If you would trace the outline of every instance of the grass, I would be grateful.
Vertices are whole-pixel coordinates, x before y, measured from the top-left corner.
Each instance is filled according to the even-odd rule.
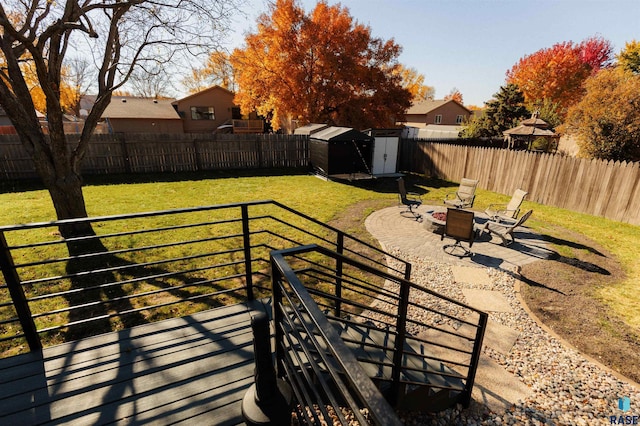
[[[252,172],[136,176],[133,183],[126,183],[127,177],[95,178],[89,180],[84,190],[87,208],[90,216],[96,216],[258,200],[273,199],[327,223],[351,205],[366,200],[380,200],[392,204],[397,198],[395,180],[391,179],[347,184],[326,181],[304,174],[284,174],[277,170],[258,175]],[[525,201],[523,210],[534,209],[534,214],[528,223],[533,229],[554,238],[554,249],[561,255],[570,248],[558,229],[569,229],[582,234],[605,248],[621,262],[626,272],[626,278],[620,282],[612,282],[595,289],[593,295],[603,301],[632,328],[640,329],[640,266],[637,261],[640,256],[640,227]],[[25,191],[7,192],[0,194],[0,225],[54,220],[55,214],[47,191],[34,189]],[[441,181],[423,179],[418,176],[411,176],[407,179],[411,189],[421,191],[423,202],[440,204],[445,194],[455,189],[457,185]],[[509,196],[478,190],[474,209],[482,210],[489,204],[509,201]]]
[[[525,200],[522,207],[524,211],[533,209],[534,213],[527,225],[538,232],[551,236],[555,240],[554,248],[560,255],[567,256],[571,249],[571,242],[564,239],[562,232],[557,228],[570,230],[583,235],[598,244],[615,257],[621,264],[627,277],[621,282],[609,282],[605,285],[593,289],[593,296],[603,302],[610,307],[611,311],[621,318],[630,326],[640,331],[640,265],[637,261],[640,257],[640,227],[603,218],[539,204]],[[479,202],[473,207],[480,210],[497,195],[481,190],[477,198]],[[508,197],[499,196],[502,201],[508,201]]]

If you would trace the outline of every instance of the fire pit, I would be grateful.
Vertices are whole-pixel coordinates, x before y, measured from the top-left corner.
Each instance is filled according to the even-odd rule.
[[[434,212],[430,215],[433,217],[434,221],[437,221],[446,222],[447,213],[445,212]]]
[[[441,233],[444,229],[447,214],[446,211],[427,211],[424,216],[424,224],[425,228],[434,232]]]

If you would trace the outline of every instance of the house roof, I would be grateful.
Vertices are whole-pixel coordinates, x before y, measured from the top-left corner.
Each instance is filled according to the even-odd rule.
[[[441,99],[443,100],[425,100],[414,104],[407,110],[406,114],[427,114],[435,110],[448,103],[453,102],[470,113],[472,112],[458,102],[452,99],[447,100]]]
[[[114,96],[102,115],[105,118],[135,118],[158,119],[175,119],[180,120],[179,115],[172,105],[173,99],[156,99],[116,96]]]
[[[176,100],[172,101],[175,106],[177,103],[182,102],[189,99],[194,97],[199,96],[207,92],[215,90],[220,90],[227,93],[235,96],[234,92],[228,90],[220,86],[216,85],[203,90],[189,95],[183,98]]]

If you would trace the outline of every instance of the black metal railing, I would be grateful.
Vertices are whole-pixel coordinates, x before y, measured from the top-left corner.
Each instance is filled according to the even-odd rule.
[[[309,303],[304,298],[310,295],[340,338],[354,353],[369,377],[383,388],[388,385],[385,394],[392,405],[406,407],[425,407],[425,397],[445,392],[452,403],[469,404],[487,321],[487,314],[397,276],[316,245],[312,245],[272,252],[274,312],[276,327],[276,351],[279,362],[286,365],[287,374],[292,374],[293,365],[300,366],[329,349],[319,347],[313,342],[313,350],[305,349],[306,338],[318,333],[318,325],[307,311]],[[322,261],[322,257],[340,261],[344,272],[339,276],[327,266],[334,262]],[[304,369],[299,368],[297,374],[300,382],[309,380]],[[372,286],[373,276],[385,280],[384,287]],[[317,363],[328,369],[332,364],[323,357]],[[427,387],[429,392],[416,390]],[[314,364],[314,379],[317,374]],[[363,280],[361,272],[367,274]],[[298,287],[306,288],[303,293]],[[297,352],[291,348],[300,348]]]
[[[275,201],[261,201],[69,220],[0,227],[0,354],[4,357],[54,344],[104,332],[270,295],[269,253],[274,250],[314,243],[385,269],[385,256],[390,256],[378,248]],[[59,227],[91,224],[95,235],[64,239],[60,236]],[[410,264],[396,258],[401,264],[392,272],[404,277],[410,277]],[[340,263],[331,266],[340,277]]]
[[[391,406],[369,378],[354,355],[321,310],[316,302],[284,258],[285,252],[277,251],[272,253],[273,308],[276,340],[276,357],[279,374],[287,379],[292,388],[295,399],[294,414],[298,424],[349,424],[398,425],[402,424]]]

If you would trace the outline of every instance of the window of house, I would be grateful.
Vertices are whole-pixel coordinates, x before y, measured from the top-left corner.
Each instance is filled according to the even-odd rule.
[[[463,122],[463,115],[457,115],[456,120],[456,124],[462,124]]]
[[[191,106],[191,120],[215,120],[214,107],[205,107]]]
[[[442,120],[442,116],[443,115],[439,114],[435,116],[435,120],[434,123],[437,124],[441,124]]]

